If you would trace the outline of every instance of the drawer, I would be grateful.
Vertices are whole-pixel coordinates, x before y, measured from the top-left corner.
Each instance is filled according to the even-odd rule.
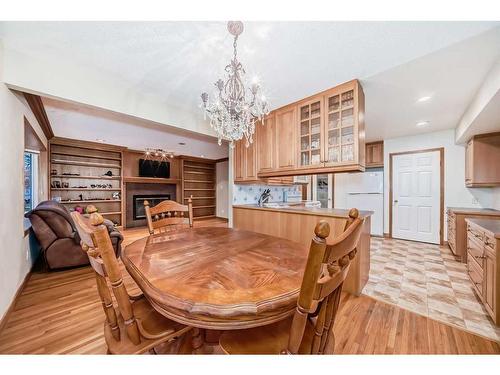
[[[495,254],[497,250],[496,247],[496,242],[497,242],[495,238],[487,234],[485,234],[484,245],[485,245],[485,249],[490,251],[493,254]]]
[[[483,273],[482,269],[476,262],[469,254],[468,257],[467,268],[469,277],[474,287],[478,293],[478,294],[482,296],[483,292]]]
[[[477,263],[480,268],[483,269],[484,265],[484,261],[485,257],[483,244],[481,242],[480,244],[476,241],[472,239],[468,235],[467,245],[467,249],[468,255],[474,259]]]
[[[472,227],[471,228],[470,223],[467,228],[467,235],[474,239],[478,242],[483,242],[484,240],[484,233],[478,230],[474,227]]]

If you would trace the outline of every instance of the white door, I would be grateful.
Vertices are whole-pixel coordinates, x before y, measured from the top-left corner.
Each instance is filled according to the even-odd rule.
[[[322,174],[320,175],[314,175],[313,182],[313,200],[321,202],[321,208],[333,208],[333,174]]]
[[[397,155],[393,155],[393,212],[392,223],[393,237],[403,239],[439,244],[440,232],[440,151]]]

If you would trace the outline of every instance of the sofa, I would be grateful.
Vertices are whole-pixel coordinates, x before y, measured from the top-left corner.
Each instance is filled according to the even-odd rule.
[[[34,234],[38,241],[42,249],[42,255],[46,265],[49,270],[80,266],[89,264],[88,256],[82,249],[80,243],[80,238],[77,232],[73,221],[69,212],[63,204],[51,200],[42,202],[35,208],[24,215],[30,220]],[[116,229],[111,221],[105,219],[105,224],[108,230],[116,255],[119,256],[121,251],[122,234]]]

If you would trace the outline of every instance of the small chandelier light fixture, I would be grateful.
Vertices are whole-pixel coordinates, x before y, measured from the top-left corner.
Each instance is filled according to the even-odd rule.
[[[169,151],[166,151],[162,149],[158,148],[159,149],[153,148],[146,148],[144,152],[144,159],[146,160],[150,160],[161,161],[159,162],[165,161],[174,157],[174,153]]]
[[[243,23],[239,21],[230,21],[227,25],[229,33],[234,36],[234,40],[233,44],[234,52],[231,62],[225,68],[226,74],[226,80],[219,79],[215,82],[216,90],[213,100],[209,100],[209,94],[205,92],[201,94],[202,104],[205,117],[208,115],[211,127],[216,131],[218,138],[218,144],[221,145],[223,139],[230,141],[230,146],[234,148],[234,141],[241,140],[245,136],[247,148],[253,141],[253,136],[255,129],[255,122],[259,120],[264,124],[264,118],[269,112],[269,106],[265,97],[261,92],[261,88],[257,81],[252,82],[247,90],[245,86],[244,77],[245,71],[242,65],[237,58],[237,43],[238,37],[243,31]]]

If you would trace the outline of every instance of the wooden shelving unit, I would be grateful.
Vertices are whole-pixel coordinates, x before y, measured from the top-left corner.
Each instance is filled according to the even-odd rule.
[[[181,161],[182,181],[182,199],[185,204],[191,196],[193,204],[193,215],[195,219],[202,219],[216,217],[216,180],[215,161],[193,158],[183,157]]]
[[[124,223],[124,214],[122,198],[123,193],[122,161],[124,148],[99,143],[74,140],[56,137],[51,140],[49,146],[50,198],[60,197],[62,203],[71,211],[78,205],[84,208],[90,204],[94,205],[103,216],[120,226]],[[112,193],[120,192],[120,199],[112,199]],[[104,185],[107,187],[91,187],[91,185]],[[55,186],[55,181],[59,181],[59,187]],[[111,170],[112,176],[105,175]],[[67,183],[67,187],[62,186]]]

